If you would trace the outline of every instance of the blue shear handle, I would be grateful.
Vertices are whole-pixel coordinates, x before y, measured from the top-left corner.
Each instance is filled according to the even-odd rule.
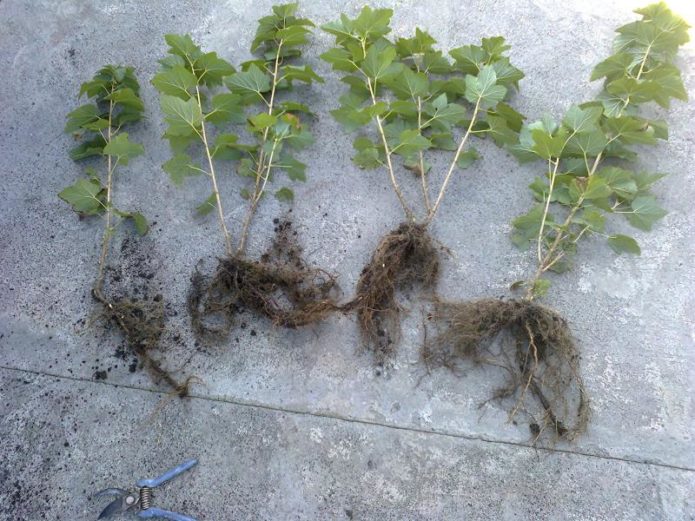
[[[187,461],[180,465],[153,479],[141,479],[135,485],[140,488],[146,487],[150,488],[154,488],[159,486],[165,482],[190,469],[199,462],[195,459]],[[186,520],[191,518],[185,518]]]
[[[182,514],[168,511],[164,510],[154,507],[153,507],[146,510],[144,510],[138,513],[138,517],[143,518],[161,518],[168,519],[172,521],[197,521],[193,518],[189,517]]]

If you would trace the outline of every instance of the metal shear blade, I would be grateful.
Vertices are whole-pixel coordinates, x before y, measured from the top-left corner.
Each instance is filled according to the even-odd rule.
[[[114,515],[115,514],[124,512],[135,506],[138,503],[137,496],[126,490],[115,488],[110,488],[101,491],[95,494],[95,497],[108,496],[117,496],[117,498],[105,507],[97,519],[104,519]]]

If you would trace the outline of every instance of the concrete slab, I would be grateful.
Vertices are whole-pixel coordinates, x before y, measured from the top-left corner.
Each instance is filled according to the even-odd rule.
[[[84,419],[72,441],[114,451],[116,442],[127,444],[132,431],[104,431],[75,398],[88,389],[115,410],[125,401],[123,388],[93,387],[84,382],[103,370],[109,384],[155,390],[147,375],[130,372],[132,358],[122,356],[121,339],[92,321],[94,307],[88,293],[98,249],[98,226],[77,220],[55,194],[79,175],[80,168],[66,157],[71,138],[62,134],[65,114],[75,107],[78,86],[105,62],[133,63],[141,80],[149,118],[130,135],[145,145],[147,153],[122,171],[117,196],[124,206],[139,208],[157,223],[147,239],[115,248],[137,270],[124,273],[123,284],[137,286],[147,277],[168,303],[164,359],[169,367],[203,378],[194,395],[253,406],[229,406],[233,412],[268,408],[310,424],[328,422],[339,430],[367,422],[376,433],[391,427],[415,431],[409,450],[397,459],[381,441],[377,450],[385,466],[384,483],[398,478],[398,519],[411,518],[456,518],[477,475],[447,462],[461,493],[457,498],[415,500],[411,496],[421,488],[443,486],[447,477],[430,461],[426,430],[454,437],[448,442],[487,448],[477,461],[514,459],[521,466],[502,484],[492,479],[481,489],[494,498],[488,507],[499,514],[504,498],[529,497],[551,497],[548,520],[558,504],[577,514],[585,507],[599,519],[681,519],[693,513],[683,502],[695,468],[693,386],[695,371],[695,276],[689,266],[695,256],[695,215],[690,207],[695,194],[695,106],[677,102],[669,113],[670,143],[644,151],[641,168],[672,173],[655,190],[669,214],[652,234],[635,234],[643,246],[642,258],[617,257],[596,240],[583,246],[576,270],[559,278],[548,302],[569,317],[583,352],[582,369],[594,407],[590,431],[575,443],[555,448],[609,459],[593,459],[571,454],[544,457],[535,468],[584,482],[596,504],[552,490],[553,479],[538,485],[545,495],[536,496],[520,469],[529,464],[523,444],[531,440],[527,426],[507,424],[505,411],[492,404],[478,408],[496,382],[494,374],[473,371],[460,380],[444,372],[426,376],[418,359],[422,317],[419,301],[412,300],[399,356],[385,372],[375,369],[369,357],[360,353],[355,323],[338,317],[311,330],[287,332],[246,316],[247,327],[223,346],[195,346],[183,302],[190,274],[200,258],[210,261],[223,251],[214,219],[194,220],[193,208],[209,194],[203,179],[191,181],[183,191],[173,187],[159,166],[169,157],[155,93],[148,83],[165,51],[162,33],[189,32],[206,47],[237,63],[247,57],[256,19],[270,9],[270,1],[182,2],[69,2],[4,0],[0,5],[0,65],[6,74],[0,85],[0,199],[0,241],[3,269],[0,279],[0,367],[60,375],[63,396],[71,396],[70,412]],[[527,75],[513,104],[531,117],[561,114],[568,105],[588,99],[599,87],[588,82],[591,67],[609,52],[614,28],[634,18],[630,11],[642,2],[584,0],[560,7],[544,0],[506,1],[491,4],[481,1],[425,3],[410,1],[372,3],[395,8],[394,31],[405,36],[417,25],[428,29],[447,49],[501,33],[512,43],[512,59]],[[351,140],[328,114],[342,85],[316,58],[332,41],[318,31],[309,54],[327,84],[299,93],[321,115],[314,127],[318,144],[305,152],[309,182],[298,189],[292,214],[311,262],[337,273],[347,296],[380,236],[400,222],[399,208],[382,173],[358,171],[350,162]],[[526,186],[538,172],[535,166],[520,167],[496,147],[480,144],[484,160],[456,181],[433,231],[455,254],[445,264],[440,293],[455,299],[508,294],[507,286],[531,271],[530,256],[514,249],[508,239],[509,221],[531,204]],[[260,458],[272,476],[257,474],[254,487],[244,485],[248,519],[256,508],[270,519],[311,518],[323,507],[317,492],[297,498],[282,474],[308,454],[325,461],[329,454],[305,447],[285,451],[277,468]],[[204,436],[211,456],[221,452],[225,431],[200,400],[171,411],[180,427],[178,438],[161,419],[161,442],[175,459],[187,452],[191,438]],[[363,467],[353,466],[340,476],[333,493],[366,507],[361,519],[390,516],[389,503],[370,499],[374,481],[366,480]],[[330,0],[303,4],[302,11],[319,24],[360,9],[361,2]],[[272,230],[271,221],[287,209],[269,198],[255,221],[251,253],[262,252]],[[238,176],[223,177],[221,190],[228,194],[229,224],[235,226],[243,213]],[[44,474],[38,457],[25,464],[19,451],[11,468],[25,467],[23,483],[37,491]],[[687,89],[695,94],[695,53],[690,45],[681,59]],[[257,502],[277,488],[295,498],[285,518],[280,503]],[[42,432],[32,446],[51,457],[51,432]],[[128,476],[140,470],[139,462],[120,462],[112,476]],[[3,434],[33,440],[22,425],[4,423]],[[306,471],[321,476],[311,487],[324,485],[334,467],[319,465]],[[220,519],[205,501],[189,502],[210,519]],[[52,482],[70,491],[71,471],[62,471]],[[284,429],[277,433],[277,446],[294,447],[295,442]],[[91,471],[107,472],[98,455],[90,452]],[[541,511],[519,506],[519,518],[539,518]],[[619,508],[608,495],[625,492],[630,500]],[[640,487],[662,492],[661,507],[653,495],[636,493]],[[405,483],[428,468],[418,488]],[[135,458],[156,469],[145,450]],[[16,383],[4,385],[4,393],[21,393]],[[612,458],[659,465],[616,464]],[[204,496],[214,474],[196,490]],[[131,423],[138,413],[131,409],[122,421]],[[458,437],[501,442],[492,446]],[[592,475],[598,473],[605,478],[598,488]],[[150,414],[154,402],[139,402]],[[486,511],[474,501],[473,514]],[[622,488],[622,479],[636,488]]]
[[[89,494],[109,486],[126,487],[141,477],[150,477],[179,462],[197,456],[200,465],[170,483],[156,495],[156,505],[192,515],[201,520],[355,520],[532,519],[536,520],[635,519],[679,520],[695,516],[695,473],[657,466],[525,448],[344,421],[208,400],[172,401],[156,393],[104,384],[33,375],[18,371],[0,370],[0,423],[2,475],[0,482],[0,519],[93,520],[106,502],[87,499]]]

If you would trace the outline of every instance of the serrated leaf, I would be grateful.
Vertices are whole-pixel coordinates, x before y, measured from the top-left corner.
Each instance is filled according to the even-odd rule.
[[[430,141],[419,133],[418,129],[408,129],[401,132],[399,136],[398,142],[391,152],[403,156],[409,156],[423,150],[428,149],[431,145]]]
[[[361,66],[363,72],[374,81],[376,81],[393,71],[391,66],[397,54],[395,48],[389,46],[382,49],[380,49],[376,46],[371,46],[367,52],[365,59]]]
[[[273,166],[284,170],[292,181],[306,182],[306,164],[303,163],[287,155],[281,158],[281,161],[277,164]]]
[[[291,202],[294,198],[294,194],[292,190],[286,187],[283,187],[276,191],[274,195],[278,200],[286,202]]]
[[[294,25],[278,30],[275,35],[275,38],[282,41],[284,46],[290,47],[303,45],[308,43],[308,35],[310,34],[310,30],[300,25]]]
[[[595,175],[588,178],[586,189],[583,194],[584,199],[590,200],[604,198],[609,196],[612,194],[612,190],[605,180]]]
[[[190,61],[194,61],[202,54],[199,47],[195,44],[189,35],[166,34],[164,37],[166,42],[170,47],[169,52],[182,58],[187,62]]]
[[[496,84],[497,80],[497,76],[493,67],[487,65],[482,67],[477,76],[470,75],[466,76],[466,91],[465,96],[468,101],[474,104],[479,103],[481,108],[485,109],[493,106],[504,99],[507,90],[504,86]]]
[[[363,169],[370,169],[375,168],[381,165],[380,155],[378,149],[372,146],[373,147],[360,149],[358,152],[352,159],[356,166]]]
[[[216,194],[213,192],[205,201],[196,207],[196,214],[201,217],[207,215],[215,209],[216,205]]]
[[[276,116],[268,114],[269,113],[265,112],[253,116],[249,118],[249,121],[256,131],[261,131],[275,124],[279,120]]]
[[[198,129],[201,125],[203,120],[202,112],[196,100],[190,99],[185,101],[178,97],[166,95],[162,95],[160,101],[161,108],[165,115],[165,120],[169,126],[166,133],[175,136],[189,136],[197,133]]]
[[[144,153],[144,147],[140,144],[134,143],[130,141],[127,133],[123,132],[115,136],[103,149],[103,154],[117,157],[118,164],[127,165],[129,160]]]
[[[193,70],[199,82],[209,87],[221,85],[224,78],[235,72],[234,67],[225,60],[219,57],[216,52],[209,52],[198,57],[193,64]]]
[[[103,187],[99,181],[94,179],[80,179],[70,186],[61,191],[58,195],[61,199],[70,204],[75,212],[86,215],[94,215],[102,212],[106,209],[103,200]]]
[[[116,104],[140,112],[144,111],[144,103],[131,88],[123,88],[115,91],[104,99],[112,101]]]
[[[147,220],[144,215],[138,212],[133,213],[129,214],[128,218],[131,219],[137,232],[139,236],[143,236],[147,234],[149,230],[149,225]]]
[[[228,122],[235,123],[240,123],[244,122],[246,118],[244,110],[241,104],[241,99],[237,94],[227,93],[222,93],[213,96],[211,104],[211,110],[205,116],[205,120],[216,125],[221,125]]]
[[[561,130],[554,136],[550,135],[546,130],[540,129],[534,129],[530,131],[534,143],[531,150],[540,157],[547,160],[561,157],[563,151],[567,140],[566,133]]]
[[[639,229],[647,231],[651,230],[653,224],[667,214],[657,203],[655,197],[648,195],[636,197],[631,204],[631,212],[625,214],[630,224]]]
[[[456,163],[459,168],[464,169],[468,167],[474,163],[480,156],[476,149],[471,147],[467,151],[460,154],[458,158]]]
[[[574,105],[568,110],[563,119],[563,124],[576,133],[580,133],[594,130],[603,112],[602,107],[592,106],[584,108]]]
[[[323,78],[318,75],[310,66],[306,65],[303,67],[299,67],[287,65],[282,70],[281,78],[290,82],[295,81],[299,81],[310,84],[314,81],[320,83],[324,83]]]
[[[542,297],[546,295],[552,283],[549,280],[540,278],[535,281],[532,288],[532,293],[534,297],[538,298]]]
[[[196,86],[197,81],[195,75],[181,65],[176,65],[155,75],[151,82],[154,87],[161,93],[178,97],[184,100],[188,100],[191,96],[189,90]]]
[[[176,185],[181,185],[187,176],[198,175],[202,172],[195,167],[190,156],[184,153],[181,153],[176,155],[162,165],[163,170],[169,174],[173,183]]]
[[[271,87],[271,80],[270,75],[261,71],[255,64],[250,66],[248,70],[234,73],[225,80],[226,84],[233,92],[237,92],[242,94],[253,93],[261,94],[270,91]]]
[[[347,50],[339,48],[333,48],[320,55],[320,58],[332,65],[333,70],[348,72],[353,72],[358,70],[358,66],[353,62],[351,54]]]
[[[101,135],[97,135],[92,139],[84,142],[80,145],[74,148],[69,152],[70,158],[76,161],[79,160],[94,156],[98,156],[102,155],[103,150],[106,145],[106,141]]]
[[[516,218],[512,222],[513,229],[512,238],[512,242],[519,248],[526,248],[532,240],[536,240],[540,231],[544,210],[543,205],[536,205],[528,212]],[[548,214],[549,222],[553,221]]]
[[[624,235],[614,235],[607,239],[608,244],[614,252],[619,254],[624,253],[628,253],[637,255],[641,254],[640,246],[634,238]]]
[[[100,120],[100,114],[96,106],[92,103],[83,105],[72,111],[68,115],[68,120],[65,126],[64,131],[67,133],[72,133],[84,128],[88,125]]]

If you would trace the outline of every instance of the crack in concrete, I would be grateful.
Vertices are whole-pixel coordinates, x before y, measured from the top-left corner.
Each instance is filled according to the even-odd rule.
[[[382,422],[361,418],[345,416],[330,412],[318,412],[289,408],[248,400],[232,399],[228,397],[203,395],[192,393],[187,398],[198,400],[222,403],[244,407],[254,408],[277,412],[329,419],[368,426],[372,426],[415,433],[447,437],[516,447],[530,450],[579,456],[626,463],[652,466],[675,470],[690,472],[695,472],[695,468],[681,466],[652,461],[640,460],[573,450],[534,446],[522,443],[488,438],[438,430],[428,429]],[[12,367],[0,365],[0,370],[30,374],[37,376],[48,377],[96,385],[104,385],[117,388],[122,388],[164,396],[172,394],[159,390],[140,386],[103,381],[98,381],[85,378]]]

